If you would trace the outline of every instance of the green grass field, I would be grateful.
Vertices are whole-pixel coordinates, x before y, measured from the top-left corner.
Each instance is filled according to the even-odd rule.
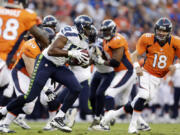
[[[42,129],[45,124],[46,123],[34,122],[29,122],[29,125],[33,128],[30,130],[24,130],[19,127],[15,125],[13,125],[12,124],[11,129],[17,130],[15,131],[17,132],[12,135],[69,135],[67,134],[74,135],[128,135],[127,131],[128,127],[128,124],[115,124],[115,126],[112,126],[110,132],[102,132],[88,131],[87,129],[90,124],[88,123],[76,123],[74,127],[73,126],[73,131],[70,133],[65,133],[61,131],[58,130],[54,131],[43,131]],[[148,132],[140,132],[141,135],[180,135],[180,124],[152,124],[151,126],[152,130]]]

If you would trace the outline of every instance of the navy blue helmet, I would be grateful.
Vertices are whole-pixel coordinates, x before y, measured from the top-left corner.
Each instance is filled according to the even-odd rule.
[[[43,30],[46,31],[47,35],[48,33],[50,44],[52,40],[55,36],[56,35],[54,30],[52,28],[48,27],[43,27]]]
[[[89,41],[88,39],[89,43],[95,43],[96,40],[98,35],[98,32],[95,26],[93,24],[91,27],[91,31],[89,37]]]
[[[90,17],[86,15],[79,15],[81,16],[77,16],[74,21],[74,23],[78,31],[82,38],[88,39],[89,35],[90,35],[91,27],[93,24],[93,19]]]
[[[104,20],[101,25],[100,30],[100,31],[102,35],[101,35],[103,39],[108,40],[112,39],[115,35],[116,31],[116,25],[114,21],[110,19],[106,19],[108,20]]]
[[[42,22],[43,27],[49,27],[56,31],[56,27],[58,22],[57,21],[57,20],[54,16],[50,15],[48,15],[44,17],[43,20],[43,24]]]
[[[155,36],[159,41],[166,41],[170,36],[172,29],[172,25],[171,21],[167,18],[165,17],[161,17],[163,18],[158,19],[156,23],[155,24],[154,28]]]

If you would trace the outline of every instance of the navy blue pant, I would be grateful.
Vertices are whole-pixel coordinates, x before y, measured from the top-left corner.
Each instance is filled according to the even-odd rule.
[[[173,112],[173,118],[177,118],[178,116],[178,112],[180,97],[180,87],[174,87],[174,99]]]
[[[49,78],[51,78],[56,81],[66,86],[69,90],[69,92],[67,96],[65,97],[63,106],[62,106],[61,110],[66,113],[66,112],[68,109],[74,102],[77,98],[82,88],[78,81],[74,75],[72,71],[70,71],[67,67],[63,66],[57,66],[50,61],[48,60],[47,60],[42,54],[37,57],[36,62],[33,73],[30,83],[28,92],[27,93],[24,97],[24,100],[21,96],[16,99],[15,102],[11,102],[11,104],[9,104],[7,108],[8,110],[12,110],[18,107],[22,107],[25,103],[28,103],[32,101],[37,97],[39,96],[41,91]]]
[[[90,89],[91,90],[90,99],[93,110],[93,113],[97,116],[101,116],[99,115],[103,113],[103,112],[105,96],[104,95],[105,91],[109,86],[110,85],[112,80],[113,80],[115,74],[114,72],[106,73],[100,73],[96,71],[94,74],[94,75],[91,82]]]
[[[82,89],[79,95],[79,105],[80,113],[88,114],[91,113],[91,112],[88,107],[88,102],[90,91],[89,89],[88,80],[86,80],[80,83],[82,87]],[[68,88],[64,88],[59,94],[57,98],[57,99],[59,103],[63,103],[65,98],[67,95],[69,91],[69,90]]]

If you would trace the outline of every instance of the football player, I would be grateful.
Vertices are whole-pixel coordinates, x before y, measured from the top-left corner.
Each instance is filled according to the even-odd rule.
[[[30,82],[30,80],[29,78],[32,74],[34,66],[35,60],[35,59],[41,52],[44,48],[40,44],[35,38],[33,38],[25,42],[23,46],[19,56],[14,67],[12,71],[12,81],[14,85],[17,97],[21,95],[25,95],[26,94],[28,90],[28,86]],[[9,126],[12,121],[17,117],[18,113],[17,111],[12,111],[8,113],[5,118],[2,122],[0,126],[0,131],[3,132],[8,133],[13,132],[13,131],[9,129]],[[35,105],[36,100],[35,100],[32,102],[24,108],[23,107],[23,112],[25,112],[27,114],[33,113],[32,112]],[[21,119],[16,119],[15,122],[17,124],[23,128],[26,129],[30,129],[30,127],[22,120],[25,118],[25,114],[24,117],[21,116]],[[49,40],[50,42],[55,35],[55,32],[50,28],[46,27],[42,28],[48,33],[49,37]]]
[[[125,113],[129,113],[132,114],[132,118],[129,127],[128,132],[131,133],[138,133],[138,124],[141,120],[141,113],[143,109],[145,104],[149,102],[156,94],[160,83],[161,78],[162,78],[167,74],[169,70],[173,70],[180,67],[179,66],[178,64],[172,65],[175,57],[176,56],[180,57],[180,38],[176,36],[171,35],[172,28],[172,24],[170,20],[167,18],[162,17],[155,24],[154,29],[154,33],[146,33],[141,36],[138,41],[136,46],[136,50],[132,55],[133,60],[137,75],[139,76],[139,88],[137,96],[136,96],[132,102],[127,104],[123,107],[116,111],[108,112],[110,113],[106,115],[102,121],[102,124],[107,123],[110,119],[110,118],[118,116]],[[145,52],[146,54],[146,59],[142,68],[139,65],[137,61],[138,61],[138,56],[142,56]],[[144,130],[150,130],[150,127],[146,124],[148,123],[144,123]]]
[[[13,102],[6,107],[8,111],[14,110],[18,110],[35,100],[39,95],[45,84],[48,79],[51,78],[69,88],[69,92],[65,99],[63,104],[61,108],[57,114],[52,121],[51,125],[58,128],[63,131],[70,132],[73,130],[65,125],[64,121],[64,117],[66,112],[72,105],[77,98],[82,88],[78,81],[74,75],[71,70],[70,70],[64,65],[68,57],[73,57],[80,61],[84,63],[89,63],[88,54],[80,50],[84,49],[88,49],[88,45],[87,41],[91,31],[91,26],[94,24],[91,17],[84,15],[80,15],[75,20],[75,27],[70,26],[66,26],[62,28],[58,34],[56,35],[55,39],[49,47],[44,50],[42,54],[37,57],[35,66],[27,94],[24,96],[20,96]],[[7,114],[7,111],[1,111],[1,115]]]

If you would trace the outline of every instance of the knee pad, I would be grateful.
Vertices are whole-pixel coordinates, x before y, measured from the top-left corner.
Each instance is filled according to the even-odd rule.
[[[128,102],[124,107],[125,112],[128,113],[132,114],[133,110],[133,109],[130,103]]]
[[[22,109],[25,113],[29,115],[33,112],[35,104],[37,100],[37,98],[32,101],[33,102],[26,103]]]
[[[134,110],[141,111],[144,109],[144,104],[146,101],[146,99],[140,98],[138,98],[134,106]]]
[[[3,96],[10,98],[12,97],[14,90],[13,86],[10,82],[9,84],[5,90],[4,89]]]

